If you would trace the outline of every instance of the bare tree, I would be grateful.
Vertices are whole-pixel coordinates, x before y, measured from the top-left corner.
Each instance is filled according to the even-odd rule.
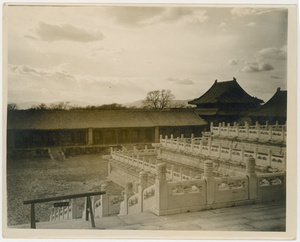
[[[44,110],[48,110],[49,108],[45,103],[41,103],[41,104],[36,106],[34,105],[29,109],[32,110],[39,110],[43,111]]]
[[[53,110],[68,110],[70,107],[70,102],[68,101],[64,102],[63,100],[62,102],[54,103],[50,105],[50,109]]]
[[[17,104],[13,103],[9,103],[7,106],[7,110],[12,111],[13,110],[17,110],[18,108]]]
[[[160,109],[162,109],[170,107],[172,102],[173,101],[175,97],[171,92],[170,90],[154,90],[156,91],[152,91],[148,92],[148,93],[145,100],[143,100],[143,104],[145,108]]]

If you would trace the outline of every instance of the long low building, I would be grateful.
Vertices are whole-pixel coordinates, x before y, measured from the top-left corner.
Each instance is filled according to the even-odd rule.
[[[173,135],[177,137],[183,134],[187,136],[195,135],[200,136],[207,123],[191,110],[135,110],[79,110],[57,111],[17,110],[8,112],[7,123],[7,149],[64,146],[101,145],[136,143],[150,143],[159,141],[159,135]]]

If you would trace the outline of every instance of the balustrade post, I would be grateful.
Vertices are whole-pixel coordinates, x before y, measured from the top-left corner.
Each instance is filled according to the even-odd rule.
[[[167,143],[168,137],[169,136],[165,135],[165,146],[167,146]]]
[[[191,141],[191,152],[194,152],[194,138],[192,136]]]
[[[222,126],[224,129],[225,125],[225,122],[222,122]]]
[[[258,139],[260,139],[260,128],[261,128],[258,122],[256,122],[257,136]]]
[[[181,136],[180,141],[183,142],[184,136],[184,134],[181,134]]]
[[[232,160],[233,144],[232,140],[231,142],[230,140],[229,147],[229,160]]]
[[[160,135],[160,142],[162,145],[162,139],[163,139],[162,135]]]
[[[101,208],[100,215],[101,219],[103,217],[105,217],[109,215],[109,195],[106,193],[104,194],[102,194],[100,198],[101,207],[99,208]],[[105,183],[101,185],[101,191],[105,191],[106,192],[107,190],[107,183],[106,185]],[[94,203],[93,204],[94,206]]]
[[[227,123],[227,136],[229,136],[230,127],[230,123]]]
[[[221,155],[221,151],[222,147],[221,143],[219,143],[218,148],[218,156],[220,159]]]
[[[133,184],[130,182],[126,182],[125,186],[124,199],[121,205],[120,214],[121,215],[128,215],[128,202],[129,198],[133,195]]]
[[[241,145],[241,161],[244,162],[244,157],[245,149],[244,145]]]
[[[281,133],[282,137],[282,141],[285,141],[285,127],[286,126],[282,125],[282,129]]]
[[[248,185],[249,193],[248,192],[249,199],[257,199],[258,195],[258,181],[257,176],[255,172],[255,159],[251,157],[247,159],[246,170],[247,175],[249,183]]]
[[[145,156],[143,156],[142,170],[146,171],[145,170]]]
[[[206,181],[207,204],[213,204],[215,199],[214,193],[215,194],[214,188],[214,184],[213,167],[213,162],[209,160],[208,160],[204,162],[204,178]]]
[[[174,138],[172,133],[171,135],[171,139],[170,137],[171,143],[171,148],[173,148],[173,144]]]
[[[139,194],[138,196],[139,212],[143,212],[143,192],[147,187],[148,180],[148,176],[147,172],[146,172],[143,171],[139,173],[139,181],[138,194]]]
[[[258,147],[254,147],[254,156],[255,162],[257,160],[258,152]]]
[[[211,155],[211,151],[212,145],[211,139],[208,143],[208,150],[209,148],[208,152],[209,150],[209,155]]]
[[[175,166],[173,165],[171,165],[171,179],[173,182],[174,176]]]
[[[269,127],[269,121],[266,121],[266,126],[265,124],[267,130]]]
[[[155,181],[156,193],[156,201],[154,211],[157,215],[162,215],[164,211],[168,209],[168,183],[166,179],[166,164],[164,163],[159,163],[156,167],[157,171],[156,182]]]
[[[183,141],[183,150],[186,151],[186,138],[184,138]]]
[[[183,174],[182,170],[183,170],[181,166],[180,168],[180,172],[179,170],[180,174],[180,181],[184,180],[183,179]]]
[[[202,154],[202,152],[203,140],[201,138],[199,147],[200,151],[200,154]]]
[[[272,136],[273,128],[272,126],[269,126],[269,140],[272,140]]]
[[[177,137],[177,142],[176,147],[177,151],[179,149],[179,145],[180,139],[181,138]]]
[[[276,121],[275,125],[277,130],[279,123],[278,125],[278,121]]]
[[[191,181],[192,179],[192,171],[190,169],[189,173],[189,177]]]
[[[270,149],[268,149],[268,153],[267,162],[268,164],[267,165],[271,167],[271,161],[272,157],[271,159],[272,155],[272,150]]]
[[[249,138],[249,126],[248,122],[245,122],[246,134],[246,138]]]
[[[236,127],[236,136],[239,137],[239,124],[237,124]]]
[[[222,124],[220,122],[219,124],[218,133],[219,137],[221,134],[221,128]]]
[[[214,126],[212,121],[210,124],[210,132],[213,133],[213,126]]]

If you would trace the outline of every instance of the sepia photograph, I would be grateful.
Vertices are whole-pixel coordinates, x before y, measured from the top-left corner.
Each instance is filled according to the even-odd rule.
[[[52,4],[6,3],[3,7],[3,222],[3,236],[9,238],[94,238],[203,239],[260,238],[293,239],[296,235],[296,187],[292,184],[296,179],[296,59],[297,5],[145,4]]]

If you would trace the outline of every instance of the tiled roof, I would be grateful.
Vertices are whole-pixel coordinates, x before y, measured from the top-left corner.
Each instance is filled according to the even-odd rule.
[[[159,111],[155,110],[100,110],[94,111],[87,110],[75,111],[49,111],[20,110],[18,111],[8,112],[8,116],[7,129],[33,129],[44,130],[67,129],[101,128],[141,127],[170,126],[197,126],[204,125],[207,123],[191,110],[163,110]]]
[[[245,115],[249,116],[264,117],[286,117],[287,115],[287,91],[281,91],[279,87],[274,95],[273,95],[269,101],[258,109],[247,112],[246,113]]]
[[[235,78],[231,81],[219,82],[215,81],[215,82],[209,90],[201,96],[200,97],[189,102],[189,104],[193,104],[198,105],[203,104],[224,103],[250,103],[259,104],[263,102],[263,101],[257,98],[251,96],[243,90],[241,86],[237,83],[236,79]]]

